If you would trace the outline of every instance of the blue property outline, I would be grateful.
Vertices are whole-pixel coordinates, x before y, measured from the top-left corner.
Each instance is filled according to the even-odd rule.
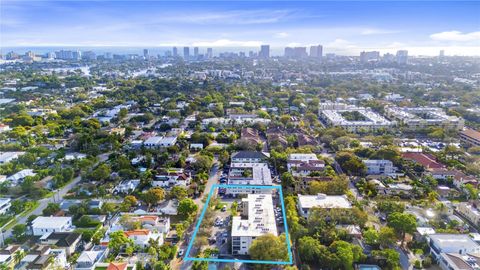
[[[217,262],[232,262],[265,264],[288,265],[293,264],[293,258],[289,236],[286,214],[283,195],[282,188],[280,185],[270,186],[248,185],[224,185],[214,184],[209,192],[207,199],[205,203],[201,214],[189,243],[184,260],[187,261],[194,261]],[[190,252],[192,248],[194,240],[198,231],[199,231],[200,225],[203,219],[214,191],[217,188],[233,188],[248,188],[271,189],[278,189],[281,203],[283,219],[284,219],[284,225],[287,245],[289,261],[272,261],[250,260],[228,259],[201,258],[189,257]]]

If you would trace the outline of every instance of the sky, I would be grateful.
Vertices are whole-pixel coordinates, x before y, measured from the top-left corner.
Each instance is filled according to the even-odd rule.
[[[130,1],[126,0],[108,1],[91,0],[87,1],[49,1],[1,0],[0,5],[0,47],[51,47],[55,46],[100,47],[122,46],[126,47],[193,46],[206,47],[255,48],[263,44],[270,44],[273,51],[283,52],[283,47],[322,44],[325,52],[356,56],[362,50],[379,50],[383,52],[394,52],[400,49],[407,49],[411,55],[437,55],[442,48],[446,55],[480,55],[480,2],[418,1],[395,2],[391,1],[309,1],[305,2],[293,1],[193,1]]]

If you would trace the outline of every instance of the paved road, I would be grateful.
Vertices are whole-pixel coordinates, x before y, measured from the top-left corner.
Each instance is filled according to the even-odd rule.
[[[30,215],[42,215],[43,210],[47,207],[49,203],[61,201],[66,194],[70,190],[81,181],[81,177],[77,176],[68,184],[63,187],[55,193],[52,197],[46,198],[39,200],[39,206],[28,215],[17,218],[17,224],[26,224],[27,220]],[[99,160],[94,166],[95,168],[98,164],[107,160],[110,153],[105,153],[98,156]],[[3,239],[6,239],[12,236],[12,232],[13,226],[12,228],[3,232],[3,238],[0,240],[3,245]]]
[[[203,197],[208,195],[211,189],[214,184],[218,183],[219,178],[221,171],[219,171],[218,163],[216,161],[211,170],[209,178],[205,186],[205,190],[203,196],[199,196],[198,198],[193,201],[198,205],[199,213],[203,210],[204,203],[202,200]],[[175,270],[180,269],[191,269],[192,261],[183,261],[183,258],[176,258],[170,262],[170,267]],[[184,240],[182,240],[177,244],[179,249],[183,249],[185,253],[186,252],[190,238],[193,232],[193,228],[196,226],[197,218],[188,229]],[[193,247],[191,252],[193,254]],[[183,257],[186,255],[184,253]]]

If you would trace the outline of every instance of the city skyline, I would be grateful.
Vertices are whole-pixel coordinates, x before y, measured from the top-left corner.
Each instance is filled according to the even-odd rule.
[[[398,50],[408,50],[410,55],[438,55],[440,50],[445,50],[445,55],[480,55],[480,20],[477,12],[480,6],[478,2],[284,2],[171,2],[143,1],[133,4],[129,1],[2,1],[1,39],[2,47],[136,47],[154,48],[161,47],[185,46],[205,48],[213,47],[216,52],[222,48],[234,48],[239,51],[248,51],[263,44],[270,44],[272,55],[283,55],[283,47],[307,47],[320,44],[324,46],[324,53],[335,53],[345,55],[357,55],[362,51],[378,50],[382,53],[394,53]]]

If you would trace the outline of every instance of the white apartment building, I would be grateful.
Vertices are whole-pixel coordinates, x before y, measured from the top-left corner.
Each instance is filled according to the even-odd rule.
[[[328,103],[320,103],[319,116],[328,126],[341,127],[351,132],[368,131],[372,131],[384,128],[390,128],[396,124],[386,119],[382,116],[374,112],[370,108],[358,107],[341,103],[334,103],[330,102]],[[351,114],[353,113],[357,114],[360,119],[358,120],[347,120],[345,114]]]
[[[397,121],[406,126],[409,130],[423,129],[431,127],[440,127],[448,129],[457,130],[461,130],[464,125],[464,119],[454,116],[450,116],[445,113],[442,108],[430,107],[398,107],[394,106],[392,107],[386,107],[385,112],[386,116]]]
[[[41,236],[47,233],[56,232],[69,232],[72,228],[72,217],[52,217],[54,216],[48,217],[40,216],[33,220],[31,227],[34,236]]]
[[[395,174],[396,170],[396,169],[393,165],[393,163],[389,160],[363,160],[363,163],[366,165],[367,169],[367,174],[370,175],[390,175]]]
[[[232,253],[235,255],[246,255],[253,241],[258,237],[267,234],[272,234],[276,236],[278,235],[274,212],[272,194],[248,194],[247,198],[242,199],[240,206],[242,217],[238,216],[233,217],[232,222],[232,230],[231,234],[232,240]]]
[[[352,208],[351,204],[348,200],[346,195],[331,195],[333,196],[323,194],[311,195],[304,195],[298,194],[298,205],[297,205],[301,215],[304,217],[308,217],[310,210],[315,207],[323,208],[327,209],[340,208]]]
[[[147,247],[149,244],[149,240],[152,239],[156,241],[158,240],[159,245],[163,245],[164,240],[163,238],[163,234],[161,233],[155,233],[147,229],[137,229],[139,230],[126,231],[124,232],[125,236],[133,240],[134,244],[139,246],[143,248]]]

